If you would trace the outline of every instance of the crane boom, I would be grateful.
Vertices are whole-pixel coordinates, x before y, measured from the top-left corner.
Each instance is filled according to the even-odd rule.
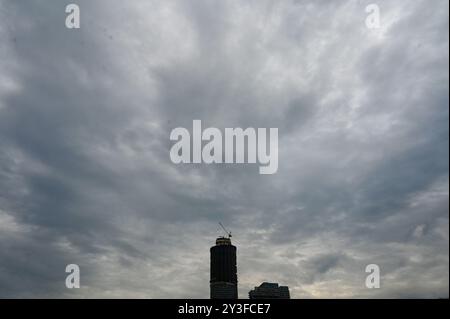
[[[230,239],[232,236],[231,232],[230,232],[225,228],[221,222],[219,222],[219,224],[228,236]]]

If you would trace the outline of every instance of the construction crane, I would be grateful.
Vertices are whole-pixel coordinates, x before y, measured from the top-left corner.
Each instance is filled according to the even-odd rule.
[[[219,222],[219,224],[221,227],[225,232],[228,236],[228,238],[231,238],[232,236],[231,232],[230,232],[225,228],[221,222]]]

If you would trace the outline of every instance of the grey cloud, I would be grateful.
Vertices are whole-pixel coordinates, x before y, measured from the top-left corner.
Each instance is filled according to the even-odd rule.
[[[67,30],[64,26],[64,4],[59,1],[5,1],[0,4],[0,234],[0,297],[135,297],[139,298],[208,297],[209,247],[220,232],[217,222],[222,221],[233,231],[238,251],[238,266],[241,298],[262,281],[275,281],[290,286],[293,297],[428,298],[448,297],[448,3],[444,1],[380,1],[383,28],[374,31],[364,27],[366,1],[242,1],[213,3],[209,1],[77,1],[83,11],[81,30]],[[252,165],[216,166],[171,164],[169,132],[179,126],[190,128],[194,119],[201,119],[205,126],[226,127],[279,127],[279,173],[262,177]],[[64,288],[65,264],[78,263],[82,270],[82,288],[76,291]],[[364,288],[366,264],[378,263],[382,271],[382,289],[375,291]]]

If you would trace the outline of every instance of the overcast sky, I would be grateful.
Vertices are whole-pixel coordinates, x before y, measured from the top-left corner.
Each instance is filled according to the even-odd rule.
[[[221,1],[77,0],[81,10],[81,29],[65,29],[65,0],[29,1],[0,0],[0,297],[209,298],[209,249],[221,232],[219,220],[231,230],[238,253],[239,295],[246,299],[248,291],[265,280],[289,286],[292,298],[436,298],[449,296],[449,4],[447,0],[362,1],[280,1],[262,0]],[[191,129],[193,119],[201,119],[204,127],[279,128],[279,169],[275,175],[258,175],[258,165],[172,164],[169,154],[171,129],[180,126]],[[65,288],[65,266],[74,263],[81,267],[81,289]],[[365,288],[365,266],[374,263],[381,267],[381,289]],[[367,29],[365,6],[373,1],[380,6],[381,28]]]

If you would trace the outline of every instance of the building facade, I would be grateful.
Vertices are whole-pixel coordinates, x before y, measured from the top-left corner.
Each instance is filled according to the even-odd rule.
[[[238,299],[238,292],[237,269],[236,247],[231,244],[231,238],[219,237],[216,241],[216,245],[210,248],[210,299]]]
[[[272,283],[264,282],[258,287],[257,287],[249,292],[249,298],[252,299],[290,299],[289,287],[285,286],[279,286],[278,283]]]

